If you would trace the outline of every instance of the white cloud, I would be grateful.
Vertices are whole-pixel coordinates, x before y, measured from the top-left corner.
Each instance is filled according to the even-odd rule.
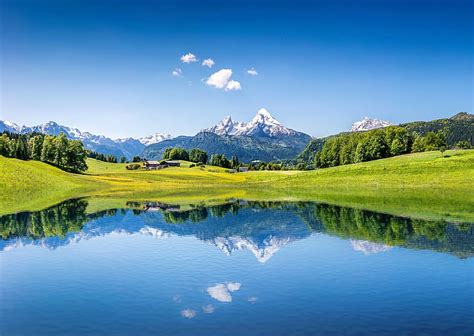
[[[206,313],[210,314],[214,312],[215,310],[214,306],[212,304],[208,304],[208,305],[202,307],[203,311]]]
[[[238,81],[230,80],[227,84],[225,89],[226,91],[235,90],[241,90],[241,86],[239,82]]]
[[[172,71],[172,75],[176,77],[182,77],[182,70],[180,68],[176,68]]]
[[[258,75],[258,73],[254,68],[250,68],[252,69],[247,70],[247,72],[249,75],[256,76]]]
[[[196,56],[194,54],[190,53],[184,55],[180,58],[182,62],[186,63],[190,64],[188,63],[196,62],[198,60]]]
[[[212,68],[215,63],[213,59],[209,58],[207,59],[206,59],[202,62],[202,66],[206,66],[210,68]]]
[[[221,69],[213,74],[207,79],[206,83],[207,85],[212,86],[219,89],[224,89],[228,83],[232,75],[232,70],[230,69]]]
[[[190,309],[186,309],[181,311],[181,315],[186,318],[190,319],[194,318],[197,314],[198,313],[194,310]]]
[[[225,91],[236,90],[242,89],[240,83],[234,80],[231,80],[232,74],[232,69],[222,69],[212,74],[206,81],[206,84],[213,87],[220,89],[224,89]]]
[[[236,291],[240,289],[241,285],[240,283],[236,283],[230,282],[226,284],[222,283],[223,284],[217,284],[214,286],[208,287],[207,290],[208,293],[211,297],[220,302],[232,302],[232,297],[230,293]]]

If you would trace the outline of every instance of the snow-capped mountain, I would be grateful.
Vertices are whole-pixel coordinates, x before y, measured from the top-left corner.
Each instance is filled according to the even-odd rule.
[[[165,140],[168,140],[173,138],[174,137],[170,134],[164,133],[155,133],[155,134],[145,137],[139,138],[138,140],[143,144],[146,146],[153,144],[159,143]]]
[[[368,118],[369,117],[364,117],[363,119],[352,124],[351,131],[352,132],[366,131],[374,129],[381,128],[393,125],[391,122],[378,119]]]
[[[208,132],[213,133],[220,135],[235,135],[238,133],[240,133],[245,129],[246,123],[240,122],[234,122],[231,117],[232,116],[227,116],[217,124],[209,128],[203,130],[204,132]]]
[[[249,122],[241,122],[233,121],[230,116],[225,117],[224,119],[214,126],[203,130],[203,132],[209,132],[221,135],[244,135],[248,136],[259,135],[264,135],[272,137],[283,136],[291,136],[300,133],[284,126],[270,114],[270,112],[264,108],[260,108],[257,112],[254,118]]]
[[[0,121],[0,132],[7,131],[13,133],[20,133],[24,134],[34,132],[52,135],[58,135],[63,132],[69,139],[81,140],[86,148],[94,151],[108,155],[114,155],[118,158],[124,156],[129,159],[136,155],[141,155],[144,148],[148,145],[158,143],[173,137],[169,134],[164,134],[158,133],[138,139],[131,138],[117,139],[112,139],[101,135],[97,135],[82,131],[76,128],[60,125],[53,121],[50,121],[44,124],[30,127],[26,126],[21,126],[10,121]]]
[[[10,121],[0,121],[0,132],[7,131],[11,133],[21,133],[22,131],[22,126],[19,125]]]

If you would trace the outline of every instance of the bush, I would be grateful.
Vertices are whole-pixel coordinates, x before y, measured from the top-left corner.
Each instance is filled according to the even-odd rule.
[[[468,142],[470,141],[462,140],[464,141],[460,141],[456,144],[456,148],[461,149],[471,149],[472,147],[470,143]]]
[[[140,164],[134,163],[132,164],[130,164],[126,166],[126,169],[129,170],[138,170],[141,166]]]

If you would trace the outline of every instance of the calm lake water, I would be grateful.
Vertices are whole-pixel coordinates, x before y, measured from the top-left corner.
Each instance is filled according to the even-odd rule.
[[[310,203],[233,202],[215,207],[179,206],[156,203],[129,202],[127,209],[110,210],[92,214],[87,213],[87,200],[74,200],[37,213],[23,213],[0,217],[0,267],[1,304],[0,311],[0,335],[329,335],[473,335],[474,328],[474,225],[416,220],[329,205]]]

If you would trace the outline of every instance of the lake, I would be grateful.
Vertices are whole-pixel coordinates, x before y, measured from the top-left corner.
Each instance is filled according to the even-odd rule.
[[[474,225],[466,223],[450,223],[407,218],[331,205],[306,202],[249,202],[237,200],[214,206],[164,204],[156,202],[128,202],[124,209],[113,209],[92,213],[87,212],[88,199],[69,201],[39,212],[21,213],[0,217],[0,270],[1,290],[0,335],[329,335],[473,335],[474,328]]]

